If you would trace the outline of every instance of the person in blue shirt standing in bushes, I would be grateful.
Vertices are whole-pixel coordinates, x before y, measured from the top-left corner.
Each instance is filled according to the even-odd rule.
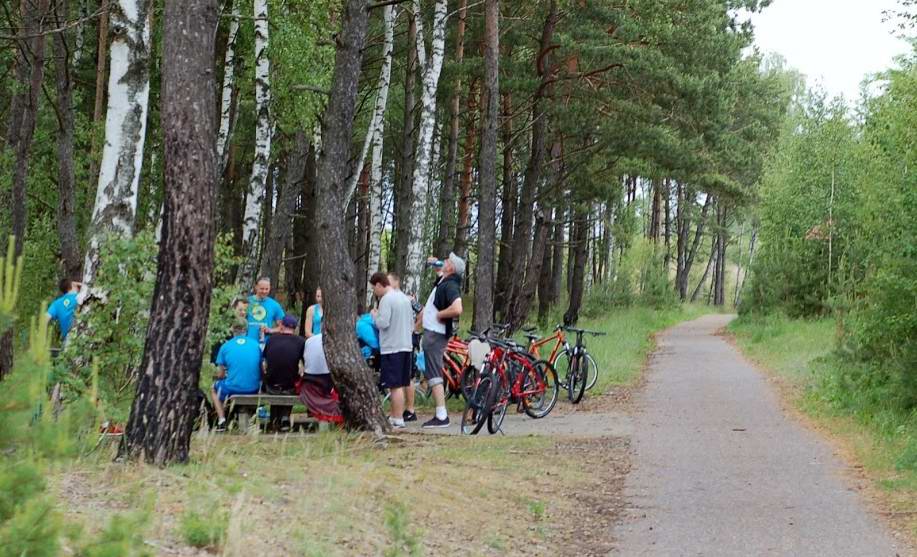
[[[247,311],[248,329],[248,336],[263,344],[265,340],[265,336],[279,331],[281,320],[285,317],[285,313],[279,303],[269,296],[271,289],[271,283],[269,278],[263,277],[257,281],[254,289],[255,293],[248,298],[249,303]]]
[[[246,321],[240,319],[235,322],[232,328],[233,337],[222,345],[217,355],[216,362],[220,370],[212,387],[211,397],[218,416],[216,431],[226,431],[226,419],[223,403],[228,397],[238,394],[253,394],[258,392],[260,388],[261,370],[261,349],[256,339],[250,338],[246,333],[249,326]]]
[[[61,295],[52,302],[47,311],[50,320],[57,321],[60,330],[62,342],[66,340],[67,335],[73,324],[75,312],[78,305],[78,293],[82,285],[79,282],[64,278],[59,283],[59,287]]]

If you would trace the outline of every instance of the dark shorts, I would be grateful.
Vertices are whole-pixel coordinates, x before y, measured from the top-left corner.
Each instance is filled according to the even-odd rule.
[[[393,388],[405,387],[411,384],[412,366],[412,352],[395,352],[397,353],[385,354],[380,355],[380,370],[381,382],[384,387]]]
[[[215,381],[212,388],[216,391],[219,397],[219,400],[224,401],[230,396],[240,394],[254,394],[258,392],[258,389],[252,390],[241,390],[236,388],[230,384],[226,384],[226,379]]]
[[[424,354],[425,369],[424,373],[428,381],[428,384],[432,386],[443,383],[443,357],[448,344],[448,338],[446,335],[425,329],[423,334],[422,343]]]

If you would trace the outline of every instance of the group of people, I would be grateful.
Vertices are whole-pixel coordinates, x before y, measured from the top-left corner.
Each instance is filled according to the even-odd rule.
[[[340,422],[342,418],[335,396],[322,344],[321,325],[323,315],[321,289],[315,292],[316,303],[307,309],[305,338],[298,335],[299,321],[294,315],[286,314],[280,304],[270,296],[271,283],[269,278],[261,278],[256,283],[253,294],[247,298],[240,298],[232,302],[236,317],[229,338],[219,346],[213,357],[213,362],[218,368],[210,395],[217,417],[216,430],[226,429],[226,415],[224,403],[230,396],[262,392],[273,395],[299,395],[315,416],[327,421]],[[270,424],[281,431],[287,431],[291,427],[289,408],[277,409],[271,407]]]
[[[313,416],[325,421],[342,422],[342,416],[322,345],[322,294],[319,288],[315,294],[316,303],[307,308],[302,337],[297,334],[300,320],[284,311],[280,303],[270,296],[272,283],[268,277],[257,280],[252,296],[234,300],[232,307],[236,318],[225,341],[214,348],[210,358],[218,368],[210,394],[217,416],[216,429],[225,429],[227,419],[224,403],[231,395],[262,393],[272,394],[298,394]],[[413,372],[415,335],[420,335],[424,359],[424,372],[435,403],[435,415],[422,427],[441,428],[449,426],[442,372],[445,349],[453,333],[453,323],[463,313],[461,284],[465,269],[465,260],[451,252],[444,261],[429,257],[428,264],[438,276],[425,304],[421,305],[401,291],[399,277],[393,273],[376,272],[369,280],[378,306],[367,315],[378,335],[380,386],[389,389],[391,402],[389,420],[393,428],[404,428],[406,423],[417,420],[414,403]],[[58,284],[62,294],[49,305],[48,317],[58,322],[63,339],[72,327],[80,283],[65,278]],[[290,427],[289,408],[276,411],[271,408],[270,422],[282,432]]]

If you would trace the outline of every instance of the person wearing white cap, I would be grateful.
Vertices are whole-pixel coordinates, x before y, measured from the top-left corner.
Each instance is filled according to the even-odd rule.
[[[445,394],[442,374],[443,358],[447,344],[453,333],[453,320],[459,317],[463,311],[461,295],[461,282],[465,269],[465,261],[454,253],[450,253],[448,258],[443,262],[441,274],[432,291],[421,314],[423,329],[422,345],[425,358],[425,374],[431,388],[436,407],[435,416],[423,424],[423,428],[444,428],[449,426],[449,420],[445,402]],[[427,262],[435,262],[436,258],[430,258]]]

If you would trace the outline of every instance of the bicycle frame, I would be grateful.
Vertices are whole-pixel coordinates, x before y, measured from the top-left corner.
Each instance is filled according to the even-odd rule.
[[[528,346],[528,350],[536,359],[540,359],[540,348],[552,342],[554,342],[550,355],[546,360],[554,366],[563,348],[565,350],[569,348],[565,332],[561,327],[557,327],[552,335],[541,339],[531,341]]]

